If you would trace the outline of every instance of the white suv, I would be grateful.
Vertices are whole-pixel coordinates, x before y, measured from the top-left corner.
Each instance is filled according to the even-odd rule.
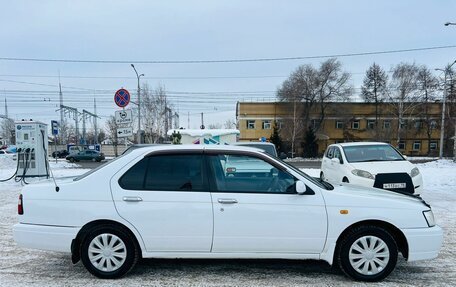
[[[409,261],[436,258],[442,243],[442,229],[436,225],[430,206],[418,197],[369,188],[350,186],[334,186],[318,180],[275,158],[255,149],[229,146],[167,145],[136,149],[78,178],[57,180],[58,187],[51,181],[28,185],[23,188],[18,204],[19,222],[13,227],[15,240],[20,246],[71,253],[73,263],[81,260],[89,272],[101,278],[117,278],[127,273],[140,258],[253,258],[318,259],[340,266],[345,273],[358,280],[375,281],[383,279],[394,269],[399,252]],[[241,157],[253,165],[268,166],[270,171],[260,176],[253,170],[252,175],[232,176],[223,168],[228,157]]]
[[[367,187],[373,187],[408,193],[420,193],[423,187],[423,180],[418,168],[408,161],[402,154],[389,144],[378,142],[355,142],[351,143],[344,143],[329,145],[322,160],[320,178],[328,181],[334,183],[346,182]]]

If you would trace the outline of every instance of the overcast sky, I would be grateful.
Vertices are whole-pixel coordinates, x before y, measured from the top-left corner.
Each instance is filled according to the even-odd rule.
[[[446,21],[456,22],[456,1],[383,0],[379,1],[264,1],[75,1],[2,1],[1,5],[0,30],[0,57],[54,59],[147,61],[160,60],[210,60],[289,57],[326,55],[456,45],[456,26],[444,27]],[[200,111],[205,113],[205,124],[222,123],[228,118],[235,119],[235,104],[237,100],[272,100],[278,87],[297,66],[308,63],[317,65],[322,59],[265,62],[184,64],[136,64],[138,72],[147,75],[144,79],[152,88],[160,84],[164,85],[176,110],[180,112],[180,125],[187,128],[187,116],[190,112],[190,125],[193,129],[200,125]],[[129,64],[107,64],[14,61],[0,60],[0,114],[3,114],[3,98],[7,97],[10,117],[17,119],[30,118],[47,122],[58,118],[58,74],[60,70],[65,105],[93,111],[93,97],[97,97],[98,113],[104,118],[114,114],[113,92],[122,86],[136,95],[136,76]],[[443,67],[456,59],[456,48],[438,50],[339,58],[346,71],[353,73],[352,80],[355,88],[359,88],[366,68],[375,61],[387,70],[401,61],[427,65],[431,68]]]

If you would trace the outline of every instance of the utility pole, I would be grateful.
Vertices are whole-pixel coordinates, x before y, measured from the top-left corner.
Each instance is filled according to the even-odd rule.
[[[84,109],[83,112],[82,116],[83,120],[83,136],[84,144],[86,144],[86,118],[93,117],[95,121],[99,117],[95,114],[91,113]]]
[[[63,105],[60,105],[60,111],[64,110],[64,114],[68,113],[70,116],[73,115],[73,119],[75,120],[75,130],[76,128],[75,137],[76,145],[79,145],[79,114],[80,114],[77,109],[78,108],[75,108]]]
[[[447,76],[448,72],[452,72],[451,71],[452,66],[456,63],[456,59],[452,64],[448,65],[445,69],[434,69],[444,72],[444,86],[443,99],[441,117],[441,124],[440,137],[439,158],[442,159],[443,155],[444,140],[445,126],[445,114],[446,108],[447,88],[446,84],[447,80]],[[455,141],[456,143],[456,138]]]
[[[138,74],[138,73],[134,65],[132,63],[131,66],[134,70],[136,74],[137,78],[137,85],[138,103],[138,144],[141,144],[141,105],[140,88],[140,77],[145,75],[143,74]]]
[[[94,118],[94,137],[95,135],[94,143],[97,144],[98,144],[98,133],[97,120],[98,116],[95,116]],[[97,114],[96,103],[96,98],[94,98],[94,113],[95,115]]]
[[[205,129],[204,122],[204,114],[205,113],[201,112],[201,127],[199,128],[204,129]]]

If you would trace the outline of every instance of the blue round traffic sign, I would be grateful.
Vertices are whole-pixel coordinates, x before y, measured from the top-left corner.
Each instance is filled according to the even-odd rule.
[[[122,107],[124,107],[128,105],[130,101],[130,96],[129,92],[125,89],[122,88],[122,89],[117,90],[114,96],[114,100],[117,106]]]

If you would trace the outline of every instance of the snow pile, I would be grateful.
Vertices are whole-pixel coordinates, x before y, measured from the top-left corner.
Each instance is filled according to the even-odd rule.
[[[5,169],[16,168],[17,162],[12,159],[13,158],[7,157],[0,157],[0,170]]]

